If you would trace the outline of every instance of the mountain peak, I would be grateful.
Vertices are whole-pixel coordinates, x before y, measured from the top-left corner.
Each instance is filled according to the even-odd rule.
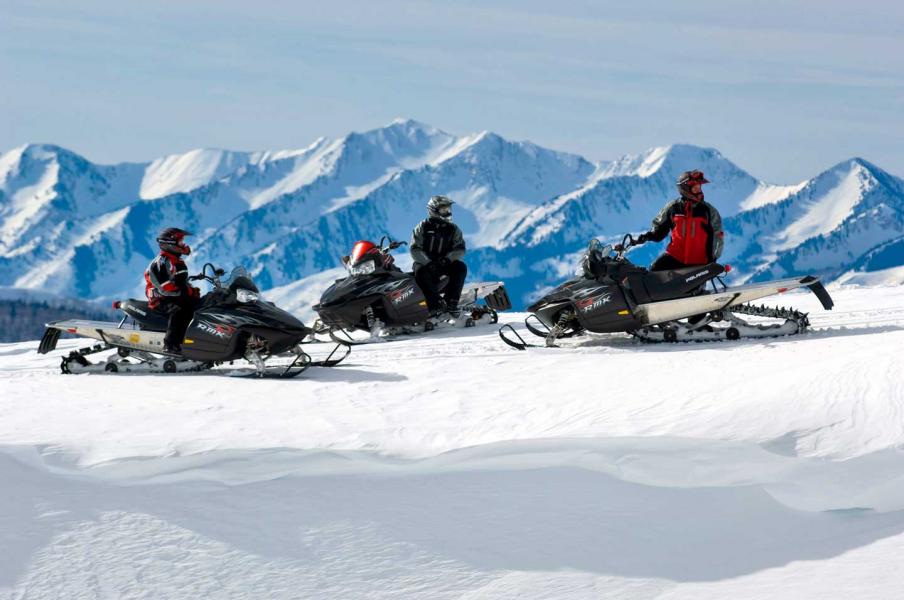
[[[30,177],[39,177],[38,173],[47,172],[47,168],[58,168],[64,170],[84,171],[93,168],[92,164],[82,156],[58,145],[43,143],[31,143],[20,146],[0,155],[0,185],[27,172],[31,173]]]
[[[81,160],[85,160],[84,158],[72,151],[55,144],[43,143],[29,143],[15,148],[6,154],[14,155],[19,159],[25,158],[33,160],[44,161],[53,160],[63,156],[68,157],[72,157]]]
[[[726,159],[715,149],[688,144],[673,144],[673,145],[654,147],[636,155],[626,155],[610,163],[605,170],[605,176],[637,176],[645,178],[660,173],[675,179],[681,172],[696,169],[706,171],[707,166],[716,163],[731,163]]]
[[[876,165],[860,157],[853,157],[840,162],[813,178],[811,182],[817,185],[824,181],[836,181],[852,177],[864,182],[873,182],[869,185],[880,184],[891,187],[897,188],[902,186],[902,181]]]
[[[413,140],[438,137],[452,137],[451,135],[437,128],[425,123],[409,118],[396,118],[384,126],[367,131],[361,134],[368,137],[383,136],[396,136],[405,137]]]
[[[384,126],[383,129],[393,128],[408,129],[416,129],[438,131],[436,128],[428,124],[409,118],[397,117]]]

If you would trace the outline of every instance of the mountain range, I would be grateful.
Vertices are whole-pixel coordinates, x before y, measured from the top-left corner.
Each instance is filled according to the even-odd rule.
[[[591,237],[612,240],[647,229],[654,214],[675,195],[675,180],[682,171],[701,168],[711,182],[704,191],[723,216],[726,234],[723,262],[732,263],[735,281],[762,280],[792,274],[810,274],[853,283],[903,283],[904,271],[904,181],[865,160],[855,157],[795,185],[773,185],[756,179],[714,149],[687,145],[661,147],[610,161],[597,161],[505,138],[490,132],[458,136],[412,120],[396,120],[384,127],[331,140],[323,138],[302,149],[260,152],[197,150],[144,163],[98,165],[69,150],[49,144],[30,144],[0,154],[0,286],[43,290],[67,297],[106,299],[141,294],[144,268],[156,251],[155,233],[166,225],[193,230],[191,264],[246,265],[262,289],[324,285],[323,271],[335,268],[357,239],[406,238],[424,214],[428,196],[441,192],[456,200],[454,218],[466,234],[470,278],[505,280],[518,307],[574,271],[576,257]],[[650,244],[631,252],[635,262],[649,261],[662,247]]]

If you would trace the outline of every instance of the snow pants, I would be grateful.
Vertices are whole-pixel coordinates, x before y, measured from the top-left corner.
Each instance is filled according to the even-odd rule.
[[[164,343],[166,347],[170,348],[178,346],[182,344],[188,326],[199,303],[198,299],[187,295],[174,298],[167,298],[162,300],[157,308],[158,311],[169,315],[168,325]]]
[[[419,266],[415,271],[415,280],[424,294],[429,310],[435,310],[439,307],[441,298],[448,305],[458,303],[467,274],[467,267],[463,261],[453,261],[444,266],[438,262],[434,262]],[[443,275],[448,276],[448,281],[440,294],[439,287],[440,281]]]
[[[651,271],[660,271],[677,269],[689,266],[683,263],[668,253],[664,253],[654,260],[650,268]]]

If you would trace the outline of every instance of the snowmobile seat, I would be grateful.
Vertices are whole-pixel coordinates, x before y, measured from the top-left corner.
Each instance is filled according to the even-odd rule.
[[[437,284],[437,291],[439,292],[443,291],[448,283],[449,279],[447,275],[442,275],[439,280]],[[405,273],[405,275],[414,279],[415,275],[414,272]]]
[[[706,265],[687,267],[673,270],[661,271],[653,271],[631,274],[627,277],[628,288],[632,291],[639,304],[679,298],[693,295],[709,281],[724,272],[724,268],[715,262]]]
[[[161,312],[149,308],[147,301],[131,299],[120,301],[119,308],[136,322],[142,330],[155,331],[166,331],[167,329],[169,316]]]

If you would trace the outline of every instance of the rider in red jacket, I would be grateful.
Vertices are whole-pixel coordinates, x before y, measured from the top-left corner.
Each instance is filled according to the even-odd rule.
[[[188,284],[188,274],[187,267],[181,256],[190,255],[191,249],[183,240],[192,233],[176,228],[167,228],[160,232],[157,239],[161,252],[150,264],[145,272],[146,292],[149,308],[169,315],[168,327],[164,341],[165,351],[179,354],[184,336],[200,298],[200,290]]]
[[[705,201],[701,185],[709,183],[701,170],[686,171],[678,178],[677,185],[681,197],[667,204],[653,220],[650,231],[639,235],[634,239],[638,245],[650,241],[661,241],[668,235],[672,235],[665,253],[656,259],[651,266],[652,271],[669,270],[689,266],[701,265],[716,261],[722,252],[724,234],[722,228],[721,216],[715,207]]]

